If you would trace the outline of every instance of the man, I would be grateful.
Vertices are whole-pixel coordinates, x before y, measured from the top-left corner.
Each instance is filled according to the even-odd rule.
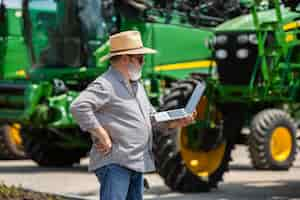
[[[169,123],[159,124],[151,121],[150,116],[155,111],[148,99],[143,86],[139,81],[141,74],[141,69],[144,62],[144,54],[152,54],[157,52],[155,50],[143,47],[140,33],[136,31],[127,31],[110,36],[110,41],[111,53],[101,60],[110,59],[111,66],[109,70],[99,77],[86,88],[71,105],[71,111],[74,117],[82,129],[89,132],[92,136],[93,144],[90,155],[90,164],[89,169],[95,173],[101,183],[100,196],[100,200],[139,200],[143,199],[143,173],[155,170],[152,151],[152,128],[176,128],[185,126],[189,124],[193,121],[193,117],[191,116],[181,120],[177,120]]]

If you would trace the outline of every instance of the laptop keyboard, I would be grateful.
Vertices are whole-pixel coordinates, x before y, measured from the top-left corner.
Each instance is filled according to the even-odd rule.
[[[168,114],[171,118],[175,117],[184,116],[186,115],[186,113],[183,109],[180,109],[176,110],[172,110],[167,112]]]

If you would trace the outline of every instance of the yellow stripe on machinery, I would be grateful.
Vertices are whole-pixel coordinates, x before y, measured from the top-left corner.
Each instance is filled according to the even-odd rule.
[[[162,65],[157,66],[153,69],[156,71],[161,71],[178,70],[189,69],[202,68],[215,67],[216,65],[215,61],[211,60],[204,60],[200,61],[188,62],[172,64]]]

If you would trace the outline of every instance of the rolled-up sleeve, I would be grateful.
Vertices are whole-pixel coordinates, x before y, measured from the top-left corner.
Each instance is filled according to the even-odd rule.
[[[104,86],[104,84],[99,81],[95,81],[89,85],[85,90],[81,92],[77,98],[73,101],[70,107],[70,111],[72,114],[75,120],[83,131],[86,131],[90,129],[94,129],[100,127],[101,125],[97,118],[96,119],[95,112],[98,110],[103,106],[109,102],[110,98],[110,93],[108,88]]]

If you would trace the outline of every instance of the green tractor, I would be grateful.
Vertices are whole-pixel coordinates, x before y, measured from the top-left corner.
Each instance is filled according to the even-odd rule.
[[[247,5],[252,13],[248,15],[244,15],[225,22],[216,27],[214,37],[210,40],[209,45],[213,52],[213,59],[216,65],[216,69],[212,66],[209,74],[193,73],[189,79],[180,81],[171,88],[169,93],[164,96],[161,111],[179,107],[185,104],[193,89],[197,80],[205,81],[207,86],[206,93],[199,103],[197,121],[194,125],[178,130],[173,130],[168,136],[159,133],[155,141],[155,149],[158,171],[170,188],[184,192],[207,191],[216,187],[222,179],[231,159],[230,155],[236,144],[243,144],[248,145],[251,159],[255,168],[260,169],[286,170],[291,167],[295,159],[297,147],[296,140],[296,123],[300,90],[299,73],[300,67],[299,63],[300,55],[300,14],[297,10],[298,1],[287,1],[280,4],[278,0],[262,2],[268,4],[269,9],[261,11],[258,5],[259,1],[255,2],[249,1]],[[243,126],[249,128],[249,133],[242,131]]]
[[[160,50],[158,55],[146,57],[146,62],[143,73],[143,81],[153,104],[158,106],[162,92],[168,90],[177,80],[186,78],[190,73],[209,74],[209,67],[213,64],[211,51],[204,45],[208,38],[214,36],[211,28],[229,19],[249,11],[235,0],[227,0],[226,2],[202,0],[193,2],[181,0],[176,1],[106,0],[1,0],[0,19],[0,47],[1,53],[0,92],[0,120],[3,128],[0,137],[0,151],[4,154],[9,147],[3,137],[14,138],[14,145],[24,149],[27,155],[41,166],[67,166],[79,162],[81,158],[86,156],[90,146],[90,140],[87,133],[82,132],[76,124],[69,111],[69,105],[88,84],[107,69],[109,63],[99,63],[98,58],[107,53],[109,47],[106,42],[110,34],[119,31],[134,29],[141,31],[145,45]]]

